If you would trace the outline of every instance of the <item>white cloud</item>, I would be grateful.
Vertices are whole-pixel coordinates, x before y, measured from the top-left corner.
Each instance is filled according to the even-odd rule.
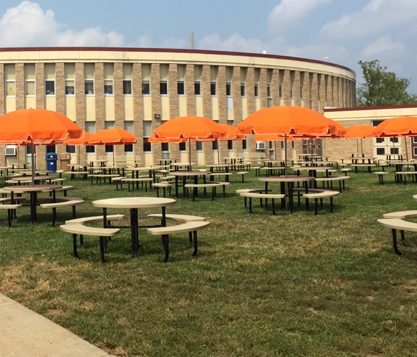
[[[16,7],[8,9],[2,17],[0,21],[0,46],[7,47],[42,46],[122,46],[124,42],[123,36],[113,31],[105,34],[99,27],[86,29],[80,32],[69,30],[62,32],[59,31],[60,25],[56,22],[53,10],[48,10],[44,12],[38,4],[28,1],[24,1]]]
[[[406,52],[406,47],[404,43],[392,40],[391,36],[387,36],[381,37],[374,42],[366,46],[362,51],[362,56],[366,59],[370,60],[381,57],[381,55],[388,54],[394,54],[398,57],[403,57],[400,55]]]
[[[239,34],[236,33],[224,40],[217,34],[215,34],[203,37],[198,43],[198,48],[203,49],[211,50],[228,51],[249,52],[254,53],[261,53],[265,50],[272,54],[269,49],[273,47],[277,47],[280,42],[282,44],[283,39],[278,37],[271,42],[263,42],[258,39],[246,39]]]
[[[307,16],[309,12],[318,6],[327,3],[331,2],[333,0],[281,0],[280,4],[274,7],[268,19],[268,25],[272,32],[278,33],[282,33],[290,26],[295,26],[295,22],[300,20]]]
[[[389,31],[396,28],[402,28],[413,25],[417,19],[417,1],[413,0],[372,0],[359,11],[352,14],[346,15],[335,21],[328,23],[322,27],[320,33],[330,39],[362,38],[366,36]]]

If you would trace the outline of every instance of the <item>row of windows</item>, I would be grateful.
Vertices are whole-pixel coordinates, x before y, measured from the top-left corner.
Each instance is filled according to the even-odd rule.
[[[25,80],[25,96],[36,96],[36,84],[35,80]],[[94,95],[95,91],[95,86],[94,79],[86,79],[84,82],[84,91],[85,95]],[[54,96],[56,92],[55,87],[55,80],[45,80],[45,96]],[[6,80],[6,96],[16,96],[16,84],[14,80]],[[65,95],[75,95],[75,80],[65,80]],[[113,80],[105,79],[104,82],[104,94],[111,96],[114,94],[113,87],[114,85]],[[123,95],[132,95],[132,80],[123,80]],[[142,95],[150,95],[150,80],[142,80]],[[160,81],[160,95],[168,95],[168,81]],[[185,95],[185,81],[177,81],[177,95]],[[194,95],[198,96],[201,95],[201,81],[194,81]],[[210,93],[213,97],[217,95],[217,84],[215,81],[211,81],[210,86]],[[230,97],[232,94],[231,83],[226,83],[226,96]],[[241,83],[240,89],[240,93],[243,98],[246,94],[246,88],[245,83]],[[254,84],[254,96],[259,97],[259,88],[257,83]],[[269,84],[267,86],[267,97],[271,99],[271,88]],[[282,97],[282,87],[280,84],[279,89],[279,97]],[[302,86],[300,89],[301,97],[302,99]],[[292,88],[290,94],[292,99]]]

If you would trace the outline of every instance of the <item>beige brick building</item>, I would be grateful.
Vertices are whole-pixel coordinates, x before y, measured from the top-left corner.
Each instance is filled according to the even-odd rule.
[[[208,117],[220,123],[236,125],[254,111],[270,106],[291,105],[308,107],[323,113],[326,107],[349,108],[355,106],[355,94],[356,77],[353,71],[343,66],[308,59],[261,54],[192,50],[145,49],[140,48],[2,48],[0,52],[0,114],[31,107],[53,110],[64,114],[77,123],[82,129],[93,133],[105,128],[123,128],[133,133],[138,139],[138,143],[132,146],[114,146],[115,154],[128,162],[138,160],[144,165],[158,163],[161,158],[173,158],[186,161],[186,148],[177,144],[149,144],[147,139],[160,124],[172,118],[189,114]],[[217,149],[212,143],[195,143],[195,160],[201,165],[217,161],[220,149],[220,157],[241,156],[248,158],[259,156],[282,155],[280,143],[270,143],[264,152],[257,150],[254,140],[250,135],[246,141],[220,142]],[[60,154],[70,150],[73,163],[83,163],[89,159],[111,155],[111,147],[98,146],[92,149],[84,147],[67,147],[62,146],[37,148],[37,165],[42,168],[45,164],[45,152],[54,150]],[[18,147],[15,155],[5,155],[5,148],[0,146],[0,166],[16,162],[30,162],[26,147]],[[301,142],[296,142],[291,155],[302,153],[304,147]]]

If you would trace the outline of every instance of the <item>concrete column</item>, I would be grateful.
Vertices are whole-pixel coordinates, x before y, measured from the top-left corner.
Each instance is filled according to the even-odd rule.
[[[37,63],[35,64],[36,88],[36,108],[39,109],[45,109],[45,86],[44,67],[44,63]]]

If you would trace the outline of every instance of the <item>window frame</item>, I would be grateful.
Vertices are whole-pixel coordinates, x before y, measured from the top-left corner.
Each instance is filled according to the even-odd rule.
[[[46,79],[45,82],[45,95],[48,96],[55,96],[56,94],[56,83],[55,79]],[[48,88],[48,84],[50,84],[52,83],[53,90],[49,89]]]

